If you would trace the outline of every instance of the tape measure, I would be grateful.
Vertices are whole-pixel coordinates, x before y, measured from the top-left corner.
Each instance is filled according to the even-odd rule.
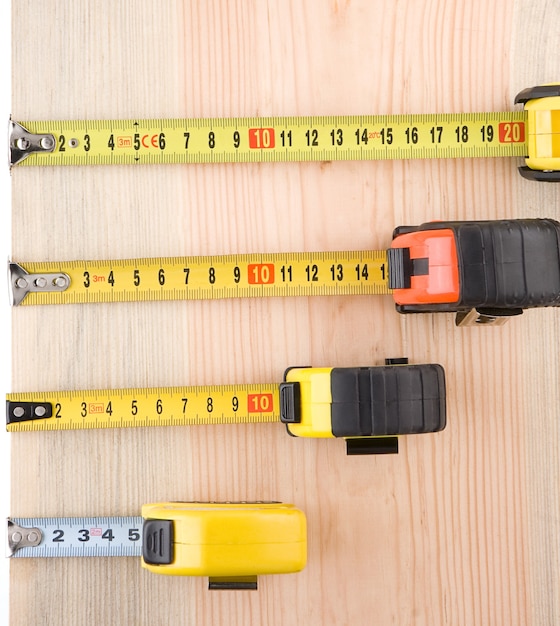
[[[272,296],[358,295],[391,293],[398,313],[455,312],[457,325],[500,324],[529,308],[560,305],[560,224],[555,219],[536,219],[430,222],[416,226],[399,226],[393,232],[393,239],[389,250],[347,252],[287,253],[110,261],[80,261],[64,263],[9,264],[12,304],[47,304],[158,300],[237,298]]]
[[[388,359],[384,366],[339,368],[292,367],[286,370],[283,383],[263,385],[235,385],[167,388],[8,394],[7,399],[7,427],[9,431],[23,431],[222,424],[282,422],[293,437],[342,438],[346,440],[348,454],[398,453],[397,435],[404,434],[436,433],[446,427],[446,390],[444,369],[438,364],[409,365],[407,359]]]
[[[320,116],[246,118],[114,120],[97,121],[9,122],[10,165],[80,165],[218,163],[450,158],[526,156],[526,165],[519,168],[520,174],[532,180],[560,182],[560,139],[558,131],[560,114],[560,86],[545,85],[526,89],[516,95],[515,102],[524,104],[525,110],[512,112],[400,115]]]
[[[12,518],[7,520],[7,534],[8,556],[16,558],[25,557],[112,557],[117,556],[140,557],[142,566],[152,572],[167,575],[210,576],[210,588],[225,589],[256,589],[256,575],[297,572],[305,567],[307,554],[307,534],[305,514],[292,505],[275,502],[200,503],[165,502],[143,505],[142,516],[126,517],[96,517]]]
[[[514,112],[364,116],[318,116],[296,117],[134,120],[26,122],[10,124],[11,165],[97,165],[314,161],[523,156],[526,152],[526,112]]]
[[[12,262],[9,266],[12,304],[47,304],[177,300],[291,296],[379,294],[389,294],[388,284],[387,250],[373,251],[257,254],[203,257],[188,257],[141,259],[110,261],[88,261],[17,264]]]

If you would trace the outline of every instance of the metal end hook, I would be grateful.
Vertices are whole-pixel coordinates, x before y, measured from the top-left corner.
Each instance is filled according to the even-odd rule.
[[[61,292],[66,290],[70,285],[70,277],[64,273],[43,273],[33,274],[29,273],[17,263],[8,262],[8,282],[10,293],[10,301],[11,305],[15,306],[19,305],[30,292]]]
[[[10,168],[24,160],[28,156],[33,153],[38,152],[48,153],[53,152],[56,146],[56,140],[53,134],[35,134],[31,133],[19,123],[10,120],[9,125],[9,162]]]
[[[39,546],[43,538],[43,533],[40,529],[35,527],[27,528],[20,526],[9,518],[7,520],[7,556],[12,557],[19,549],[27,547],[34,547]]]

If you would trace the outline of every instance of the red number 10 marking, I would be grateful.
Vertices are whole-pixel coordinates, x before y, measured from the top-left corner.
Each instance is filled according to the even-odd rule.
[[[523,122],[505,122],[499,124],[499,139],[500,143],[520,143],[525,141],[525,126]]]
[[[248,264],[248,284],[273,284],[275,280],[274,265],[272,264]]]
[[[267,393],[263,394],[248,394],[248,413],[269,413],[274,410],[273,401],[273,395]]]
[[[251,149],[271,148],[275,148],[275,135],[274,128],[251,128],[249,131],[249,145]]]

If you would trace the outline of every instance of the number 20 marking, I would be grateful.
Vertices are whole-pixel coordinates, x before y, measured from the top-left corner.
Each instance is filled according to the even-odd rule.
[[[500,143],[520,143],[525,141],[525,126],[523,122],[505,122],[499,124],[499,139]]]

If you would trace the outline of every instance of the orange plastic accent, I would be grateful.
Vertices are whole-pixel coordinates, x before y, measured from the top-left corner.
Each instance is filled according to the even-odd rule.
[[[428,258],[428,275],[411,276],[411,287],[407,289],[393,289],[393,296],[396,303],[402,305],[452,303],[457,303],[460,298],[460,289],[457,253],[454,232],[450,229],[418,231],[400,235],[395,238],[391,244],[391,248],[410,248],[410,259]]]

